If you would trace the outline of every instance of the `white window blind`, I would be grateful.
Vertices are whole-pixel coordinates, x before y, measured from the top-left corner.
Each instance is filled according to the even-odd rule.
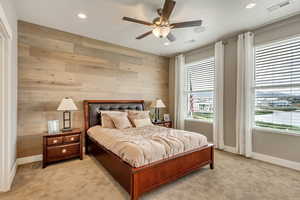
[[[295,38],[280,41],[268,45],[256,47],[255,52],[255,72],[256,116],[255,118],[257,126],[295,131],[300,132],[300,55],[300,37],[293,37]]]
[[[300,84],[300,37],[295,38],[279,42],[267,46],[256,48],[256,87],[277,86],[290,86],[296,84]]]
[[[186,79],[185,85],[186,91],[190,92],[205,91],[210,91],[214,89],[215,69],[214,57],[212,57],[207,59],[203,60],[196,64],[192,65],[188,65],[186,68],[186,76],[185,81]]]
[[[185,89],[187,94],[188,116],[189,118],[200,119],[209,121],[213,121],[214,109],[214,92],[215,70],[215,61],[213,57],[202,60],[195,64],[187,65],[185,71]]]

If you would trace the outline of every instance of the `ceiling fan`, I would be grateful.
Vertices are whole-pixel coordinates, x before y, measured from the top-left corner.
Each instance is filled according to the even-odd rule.
[[[176,39],[174,35],[171,32],[172,29],[181,28],[185,28],[197,26],[201,26],[202,24],[202,20],[190,21],[186,22],[174,23],[170,23],[169,19],[175,7],[176,2],[173,0],[165,0],[165,2],[163,8],[158,9],[157,12],[159,16],[159,17],[155,18],[152,23],[128,17],[123,17],[123,20],[132,22],[148,26],[153,28],[153,30],[147,32],[135,38],[138,39],[142,39],[151,34],[152,32],[156,37],[160,38],[164,38],[167,37],[167,39],[171,42],[175,41]]]

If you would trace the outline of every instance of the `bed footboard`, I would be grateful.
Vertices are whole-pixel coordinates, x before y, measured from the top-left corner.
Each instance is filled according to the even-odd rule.
[[[131,188],[131,199],[136,200],[144,193],[149,191],[164,184],[175,180],[204,166],[210,163],[210,168],[213,169],[214,163],[214,154],[213,145],[210,145],[203,148],[188,154],[178,156],[173,159],[162,161],[146,166],[139,168],[134,168],[133,170]]]

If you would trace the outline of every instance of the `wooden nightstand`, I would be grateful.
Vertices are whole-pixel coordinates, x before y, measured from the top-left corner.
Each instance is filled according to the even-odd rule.
[[[43,168],[44,168],[50,163],[54,162],[78,157],[82,160],[83,158],[83,140],[82,133],[80,129],[74,129],[71,131],[67,132],[63,132],[55,134],[47,134],[43,136]]]
[[[159,122],[151,122],[155,125],[162,126],[168,128],[172,128],[172,121],[161,121]]]

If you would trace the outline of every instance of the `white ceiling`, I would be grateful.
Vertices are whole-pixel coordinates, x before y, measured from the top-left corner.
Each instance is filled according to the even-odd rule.
[[[168,56],[177,53],[190,50],[212,42],[224,36],[272,22],[278,19],[295,14],[300,11],[300,0],[296,0],[290,5],[270,13],[267,8],[284,0],[178,0],[174,11],[171,17],[171,22],[177,22],[202,19],[205,30],[204,32],[196,33],[193,28],[172,30],[177,40],[168,46],[164,46],[165,39],[159,39],[152,35],[142,40],[136,40],[135,37],[149,30],[149,27],[120,20],[125,16],[151,21],[157,16],[156,9],[162,7],[164,0],[15,0],[18,13],[19,19],[30,22],[77,34],[109,42],[155,54]],[[251,1],[257,1],[257,6],[251,10],[244,7]],[[76,15],[80,12],[87,14],[88,20],[79,20]],[[186,42],[191,40],[195,40],[195,42]]]

